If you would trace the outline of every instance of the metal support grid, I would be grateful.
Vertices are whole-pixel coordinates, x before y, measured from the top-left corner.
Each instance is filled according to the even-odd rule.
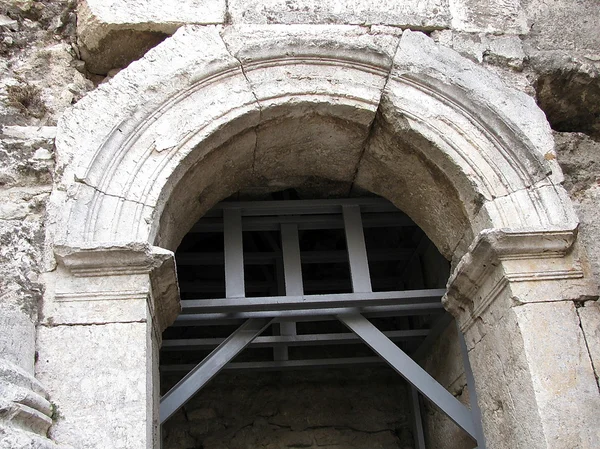
[[[446,322],[440,300],[444,289],[373,292],[368,260],[405,260],[404,274],[419,256],[423,240],[416,249],[409,251],[381,251],[368,258],[363,229],[363,215],[372,214],[366,221],[372,227],[415,225],[386,201],[369,200],[296,201],[257,203],[222,203],[207,215],[208,225],[200,223],[193,228],[196,233],[224,230],[224,255],[189,253],[178,257],[181,265],[207,265],[224,263],[226,297],[219,299],[188,299],[182,301],[183,312],[175,324],[182,327],[237,323],[248,320],[228,338],[166,339],[163,344],[163,352],[216,349],[199,364],[175,364],[161,367],[162,373],[191,371],[161,399],[161,424],[198,391],[221,369],[263,370],[336,366],[370,365],[384,360],[413,386],[412,400],[416,420],[418,416],[414,403],[418,404],[418,391],[433,402],[473,438],[480,441],[481,433],[475,428],[470,412],[414,362],[398,345],[415,338],[427,344]],[[302,279],[302,262],[339,262],[346,258],[349,262],[353,293],[305,295]],[[356,344],[361,339],[380,357],[346,357],[330,359],[291,359],[287,349],[295,347]],[[305,229],[338,229],[342,227],[346,235],[347,250],[300,254],[299,231]],[[244,280],[244,264],[274,264],[276,268],[275,291],[278,296],[248,297]],[[419,316],[419,315],[442,316],[431,329],[406,329],[381,332],[363,316]],[[272,245],[272,251],[245,254],[242,239],[242,230],[280,230],[281,248]],[[353,333],[297,334],[296,322],[323,320],[338,317]],[[245,348],[272,348],[273,360],[237,362],[231,360]],[[415,426],[418,447],[424,447],[421,423]],[[272,334],[259,336],[271,323],[275,323]],[[423,350],[423,343],[409,346]],[[218,218],[222,213],[223,221],[218,224]]]

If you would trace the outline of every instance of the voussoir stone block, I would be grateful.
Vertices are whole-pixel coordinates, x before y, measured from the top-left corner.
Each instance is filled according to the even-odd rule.
[[[120,68],[139,58],[149,49],[161,42],[168,35],[172,35],[182,24],[219,24],[225,21],[226,0],[190,0],[172,1],[150,0],[86,0],[79,3],[78,11],[78,38],[82,57],[86,62],[87,69],[93,73],[104,74],[114,68]]]

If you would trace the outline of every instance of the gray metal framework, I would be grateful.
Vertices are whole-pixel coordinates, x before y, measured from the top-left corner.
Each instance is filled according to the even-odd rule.
[[[182,313],[176,322],[176,326],[241,325],[227,338],[189,338],[164,340],[162,352],[181,351],[214,350],[197,365],[175,364],[161,367],[162,372],[188,372],[160,401],[160,419],[161,425],[223,369],[263,370],[374,364],[383,360],[412,385],[410,398],[415,421],[414,433],[416,448],[425,449],[422,426],[419,394],[431,401],[477,442],[480,449],[485,447],[476,400],[472,374],[461,335],[469,390],[472,402],[470,411],[430,376],[415,360],[425,354],[431,343],[452,320],[443,310],[440,300],[444,289],[373,291],[369,261],[406,260],[403,272],[408,271],[423,243],[413,250],[386,250],[368,253],[363,229],[367,227],[415,226],[411,220],[386,201],[378,199],[248,202],[223,202],[213,209],[193,228],[192,232],[223,232],[223,253],[185,253],[177,257],[179,265],[225,265],[225,298],[182,299]],[[303,263],[348,262],[352,293],[306,294],[303,279]],[[291,359],[288,348],[302,346],[339,345],[355,344],[362,341],[379,356],[319,359]],[[299,231],[313,229],[345,229],[346,250],[323,252],[300,251]],[[368,318],[399,316],[418,316],[424,314],[438,316],[429,328],[380,331]],[[244,274],[244,265],[262,266],[266,277],[272,276],[263,264],[275,266],[275,295],[254,297],[248,296],[252,289]],[[271,251],[244,251],[244,231],[279,231],[280,247],[273,241]],[[298,334],[298,322],[339,319],[352,333],[326,333]],[[232,360],[246,347],[272,349],[273,360],[237,362]],[[398,344],[415,340],[422,343],[409,356]],[[271,324],[275,331],[273,335],[261,335]],[[188,293],[197,291],[189,287]]]

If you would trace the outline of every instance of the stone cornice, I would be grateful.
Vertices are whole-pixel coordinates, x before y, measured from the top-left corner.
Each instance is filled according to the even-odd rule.
[[[80,319],[76,318],[72,309],[70,313],[76,322],[83,320],[100,321],[104,316],[98,316],[97,307],[81,307],[82,303],[105,301],[127,302],[137,300],[147,301],[159,339],[162,331],[174,321],[180,310],[176,270],[173,252],[162,248],[139,242],[130,243],[108,243],[96,246],[56,246],[54,250],[59,266],[64,267],[61,271],[62,280],[54,293],[54,304],[76,308],[80,312]],[[149,282],[142,279],[139,275],[148,275]]]
[[[508,229],[486,230],[479,235],[459,263],[448,281],[446,294],[443,299],[444,305],[457,319],[464,333],[480,315],[508,288],[514,287],[518,284],[545,281],[558,281],[581,280],[584,276],[584,272],[573,250],[577,235],[577,224],[565,229],[548,229],[514,230]],[[550,297],[546,300],[575,299]]]
[[[56,246],[54,251],[58,262],[63,264],[75,277],[86,277],[142,274],[149,273],[162,265],[166,261],[174,257],[173,252],[159,247],[155,247],[145,243],[111,243],[106,245],[83,246],[76,247],[70,246]]]

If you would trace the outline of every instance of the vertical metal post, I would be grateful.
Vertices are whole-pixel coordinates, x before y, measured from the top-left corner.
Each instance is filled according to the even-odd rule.
[[[457,323],[456,322],[457,332],[462,354],[469,397],[471,408],[471,413],[475,428],[478,445],[476,449],[486,449],[486,444],[482,426],[481,411],[478,404],[475,386],[474,377],[468,356],[468,352],[465,339]]]
[[[354,293],[364,293],[372,291],[370,275],[363,229],[360,208],[358,205],[344,205],[342,209],[343,211],[344,224],[353,288]]]
[[[426,449],[424,436],[423,423],[418,389],[411,385],[411,390],[409,396],[412,409],[413,418],[414,424],[414,433],[415,449]]]
[[[298,230],[297,224],[289,223],[285,223],[281,225],[281,244],[283,260],[283,266],[285,289],[285,295],[290,296],[300,296],[304,294],[301,266],[301,261]],[[292,321],[284,321],[279,324],[280,328],[280,334],[283,336],[291,336],[296,335],[296,323]],[[275,348],[275,360],[289,360],[288,346],[283,346],[279,348]]]
[[[243,244],[241,210],[240,208],[224,208],[223,212],[224,228],[224,248],[226,297],[231,298],[238,298],[245,297],[244,273]]]

